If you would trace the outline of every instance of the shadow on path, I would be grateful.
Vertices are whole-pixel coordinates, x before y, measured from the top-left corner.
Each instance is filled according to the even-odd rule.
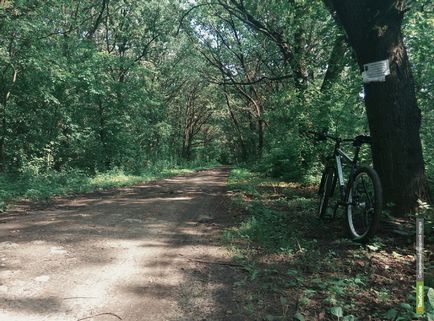
[[[227,178],[229,171],[226,167],[180,176],[155,183],[120,189],[115,191],[92,193],[72,198],[58,198],[49,208],[33,210],[31,204],[0,216],[0,316],[0,320],[17,321],[45,320],[50,321],[76,320],[89,316],[102,315],[87,320],[113,320],[118,316],[125,320],[137,321],[148,320],[244,320],[236,312],[240,310],[233,294],[232,285],[240,276],[241,271],[234,267],[214,263],[229,261],[228,255],[220,246],[218,241],[222,229],[231,219],[226,207],[228,200],[225,195]]]

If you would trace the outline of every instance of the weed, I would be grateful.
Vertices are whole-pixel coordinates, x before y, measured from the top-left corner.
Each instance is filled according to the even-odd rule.
[[[384,304],[385,303],[389,301],[391,297],[391,294],[389,290],[384,288],[378,291],[374,290],[374,291],[376,294],[379,301]]]
[[[250,299],[249,312],[252,320],[264,319],[269,320],[312,320],[321,315],[329,320],[347,321],[366,320],[370,317],[381,319],[386,309],[400,300],[409,288],[405,273],[411,266],[411,249],[395,243],[390,239],[377,237],[364,247],[345,238],[339,238],[340,220],[327,224],[317,219],[317,202],[311,187],[304,187],[299,184],[278,182],[244,169],[239,169],[232,172],[229,181],[233,192],[233,207],[244,212],[241,223],[226,232],[224,238],[232,253],[240,259],[248,274],[240,283],[244,291],[255,291],[255,304]],[[404,321],[405,307],[401,306],[395,309],[399,313],[393,321]],[[288,297],[298,297],[297,302],[289,301]],[[390,267],[387,271],[383,268],[385,263]],[[268,305],[266,312],[261,309]],[[396,291],[397,287],[403,291]],[[269,266],[275,266],[274,270]]]
[[[115,169],[89,177],[85,172],[75,169],[65,170],[60,172],[52,170],[41,171],[32,167],[28,167],[20,173],[0,175],[0,212],[5,210],[8,203],[21,199],[42,200],[47,200],[54,196],[76,193],[90,192],[96,190],[113,188],[127,186],[171,176],[193,172],[193,168],[168,168],[164,169],[159,167],[145,169],[138,175],[133,175],[126,173],[120,169]]]

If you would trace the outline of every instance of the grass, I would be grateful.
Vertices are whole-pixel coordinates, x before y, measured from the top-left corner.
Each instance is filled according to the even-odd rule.
[[[72,170],[60,172],[54,171],[48,171],[41,173],[33,171],[25,171],[19,174],[0,176],[0,212],[6,210],[8,204],[24,199],[28,199],[36,201],[47,200],[53,197],[58,196],[79,193],[91,192],[96,190],[109,189],[118,187],[129,186],[144,182],[151,181],[182,174],[191,173],[196,170],[205,169],[216,165],[214,164],[207,166],[187,165],[182,167],[166,168],[157,167],[145,169],[138,175],[129,174],[119,169],[112,170],[104,173],[99,173],[94,176],[90,177],[83,172],[78,170]]]
[[[317,217],[317,204],[316,186],[276,181],[246,169],[238,168],[231,171],[229,186],[232,191],[232,208],[239,220],[234,226],[226,231],[224,237],[226,243],[235,258],[243,265],[246,272],[245,278],[236,284],[239,297],[242,298],[245,314],[253,320],[382,320],[405,321],[414,319],[415,292],[414,287],[414,257],[413,238],[402,238],[384,233],[365,246],[351,242],[345,236],[342,218],[329,222],[320,221]],[[434,249],[427,245],[427,256],[432,257]]]

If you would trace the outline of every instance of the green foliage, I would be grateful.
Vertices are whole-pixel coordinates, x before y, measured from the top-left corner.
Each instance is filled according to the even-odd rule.
[[[302,165],[306,163],[302,156],[302,147],[299,140],[295,139],[283,144],[278,144],[283,147],[276,147],[270,150],[269,154],[265,158],[259,169],[274,178],[279,178],[288,181],[299,181],[303,179],[305,175],[306,167]]]
[[[183,89],[177,86],[196,73],[197,56],[186,55],[183,60],[181,52],[186,51],[186,38],[174,40],[170,35],[174,29],[178,7],[174,4],[156,1],[140,2],[120,1],[116,3],[110,2],[102,12],[102,19],[98,20],[92,12],[101,12],[100,4],[62,2],[50,3],[25,1],[13,4],[1,13],[0,34],[0,121],[0,169],[6,172],[18,172],[33,168],[43,171],[67,171],[72,168],[92,174],[118,168],[130,173],[138,174],[143,169],[161,162],[182,163],[184,155],[180,152],[183,141],[179,139],[184,128],[179,128],[186,111],[175,107],[187,105]],[[194,128],[195,136],[191,144],[195,145],[194,155],[188,160],[213,162],[218,156],[219,145],[210,143],[212,119],[207,119],[200,127]],[[211,88],[205,84],[198,95],[197,105],[213,100]],[[183,72],[185,66],[191,64],[187,72]],[[179,64],[178,68],[170,68],[175,64]]]
[[[283,222],[285,219],[285,214],[270,210],[263,207],[258,207],[261,205],[254,203],[248,208],[253,216],[247,221],[242,224],[238,232],[241,238],[251,239],[252,241],[261,243],[271,248],[292,248],[291,235]]]
[[[266,5],[255,0],[244,1],[242,6],[234,6],[235,2],[212,3],[189,10],[194,5],[189,1],[127,1],[109,2],[106,8],[101,8],[99,3],[40,2],[27,1],[11,2],[0,11],[0,153],[1,171],[18,172],[34,166],[44,171],[77,169],[90,175],[117,168],[136,175],[145,167],[163,162],[179,163],[185,160],[205,162],[221,161],[225,163],[248,162],[256,165],[258,170],[272,177],[292,181],[309,181],[317,178],[320,156],[329,146],[315,146],[299,134],[302,130],[327,128],[331,132],[349,136],[368,131],[363,101],[358,95],[362,92],[359,71],[347,49],[336,62],[331,60],[332,47],[341,34],[321,1],[270,2]],[[434,118],[431,106],[433,73],[430,32],[433,23],[428,10],[420,10],[421,3],[415,2],[405,21],[406,42],[413,63],[418,101],[423,115],[422,138],[428,175],[434,187],[434,160],[432,156],[434,137],[431,129]],[[333,66],[340,71],[327,87],[323,87],[326,70]],[[299,72],[307,74],[307,80],[296,79]],[[102,10],[102,17],[98,20],[94,13]]]
[[[236,192],[236,203],[246,210],[248,216],[238,228],[226,233],[228,240],[240,239],[252,246],[257,242],[270,253],[294,256],[294,262],[314,274],[325,267],[339,271],[335,257],[330,254],[323,255],[316,241],[303,235],[287,209],[306,218],[313,214],[316,204],[312,199],[289,188],[288,182],[311,182],[317,180],[324,152],[333,146],[326,144],[315,144],[301,134],[307,129],[326,129],[331,133],[349,137],[369,131],[362,95],[360,73],[347,47],[333,60],[333,47],[342,35],[322,1],[212,1],[206,4],[200,1],[108,1],[104,9],[99,1],[44,1],[22,0],[5,2],[0,8],[0,196],[0,208],[4,208],[10,200],[20,198],[45,199],[54,195],[127,185],[176,173],[166,169],[216,164],[216,160],[226,163],[248,163],[256,172],[238,168],[232,171],[229,184]],[[412,1],[404,22],[404,34],[414,74],[418,102],[422,117],[421,136],[428,178],[434,193],[434,131],[433,86],[432,5],[420,0]],[[360,285],[356,280],[333,281],[324,283],[330,287],[327,299],[330,308],[341,306],[341,297],[347,290]],[[433,212],[426,209],[426,238],[432,237],[434,224]],[[261,278],[261,271],[255,264],[248,268],[250,280]],[[302,286],[306,279],[297,273],[289,282],[294,287]],[[384,249],[385,244],[379,241],[368,246],[376,253]],[[388,291],[380,289],[376,294],[381,301],[388,301]],[[337,74],[326,83],[326,72],[337,69]],[[313,219],[304,223],[310,227],[318,223]],[[342,312],[338,319],[352,320]],[[305,317],[299,312],[293,318],[301,320]],[[304,292],[304,303],[308,304],[309,294]],[[370,156],[362,155],[363,159],[370,163]],[[275,318],[289,317],[284,313]],[[101,19],[94,12],[102,12]],[[395,310],[404,313],[402,307]]]
[[[406,43],[412,64],[413,73],[415,78],[418,106],[421,110],[422,114],[421,138],[424,151],[425,166],[430,184],[432,193],[434,193],[434,155],[432,152],[434,149],[434,133],[432,129],[434,122],[434,109],[432,108],[434,79],[434,60],[431,30],[434,28],[434,20],[432,17],[433,4],[428,4],[424,5],[422,1],[415,1],[412,5],[410,10],[406,16],[404,27],[404,32],[406,36]]]
[[[341,307],[332,307],[330,311],[332,315],[336,316],[338,319],[338,320],[343,317],[343,311]]]
[[[256,174],[246,169],[240,168],[232,170],[229,180],[229,187],[240,190],[247,196],[255,198],[254,200],[245,205],[241,198],[238,203],[249,213],[249,218],[242,222],[239,228],[227,235],[227,239],[236,237],[247,240],[250,243],[258,243],[272,251],[287,253],[292,253],[305,248],[313,249],[315,242],[313,241],[304,240],[296,229],[291,228],[290,219],[286,211],[272,209],[262,203],[260,189],[265,187],[273,182],[262,178]],[[294,198],[291,202],[296,206],[303,208],[307,211],[312,208],[312,204],[310,200],[306,200],[302,198]]]
[[[271,293],[267,292],[259,294],[259,298],[276,295],[285,299],[287,293],[297,297],[297,308],[300,315],[308,320],[321,312],[332,320],[366,320],[368,315],[374,318],[405,321],[414,319],[415,294],[410,291],[395,291],[395,286],[400,286],[399,280],[388,280],[388,271],[381,266],[372,263],[378,258],[390,262],[396,267],[393,271],[405,277],[405,270],[414,265],[405,256],[397,255],[397,251],[411,251],[411,246],[405,247],[387,238],[377,238],[367,246],[363,247],[341,237],[336,230],[342,229],[341,219],[334,222],[317,222],[314,216],[317,204],[312,200],[314,193],[299,192],[304,188],[297,184],[290,184],[277,181],[254,171],[243,168],[234,168],[231,173],[229,183],[233,196],[235,213],[244,212],[236,226],[225,232],[225,239],[234,255],[240,262],[248,273],[242,283],[243,291],[253,285],[260,286],[271,283]],[[422,320],[426,320],[431,313],[430,297],[434,291],[426,289],[426,314]],[[283,313],[269,313],[263,317],[274,320],[289,318]],[[387,312],[388,308],[398,299],[409,301]],[[252,315],[261,313],[260,308],[253,304],[250,308]],[[359,309],[359,300],[365,306],[373,306],[367,311]],[[371,277],[383,274],[384,280]],[[431,267],[428,265],[426,275],[427,281]],[[280,299],[275,306],[283,305]],[[313,314],[312,309],[321,309]]]
[[[55,196],[77,193],[89,192],[102,189],[108,189],[132,185],[176,175],[190,173],[194,170],[205,169],[216,164],[190,164],[182,166],[158,164],[143,170],[137,175],[128,174],[124,170],[115,168],[111,170],[91,176],[80,170],[76,169],[71,169],[58,172],[53,170],[41,172],[39,168],[31,167],[27,167],[18,174],[0,175],[0,212],[6,209],[8,203],[22,199],[41,200],[48,200]]]

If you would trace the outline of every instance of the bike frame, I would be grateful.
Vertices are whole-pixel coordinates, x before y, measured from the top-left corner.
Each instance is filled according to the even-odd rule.
[[[335,203],[332,219],[336,217],[339,206],[345,207],[347,226],[348,231],[354,241],[364,242],[372,236],[378,226],[381,213],[382,198],[382,194],[381,182],[375,170],[370,167],[362,166],[358,166],[359,156],[362,145],[367,144],[372,144],[371,137],[366,135],[359,135],[352,139],[343,139],[331,136],[323,132],[308,131],[307,133],[315,135],[318,141],[322,141],[331,140],[335,142],[333,153],[329,154],[323,173],[318,193],[320,197],[319,211],[320,219],[324,218],[328,207],[330,198],[333,196],[337,182],[339,186],[340,199]],[[351,142],[355,153],[351,157],[341,149],[341,144]],[[345,180],[343,169],[343,164],[349,164],[349,175]],[[368,181],[370,186],[366,187],[365,176]],[[358,179],[360,177],[360,186]]]
[[[336,142],[333,155],[334,159],[336,176],[339,183],[340,205],[346,205],[345,201],[354,176],[354,174],[357,168],[357,164],[360,150],[360,146],[355,147],[355,153],[353,158],[347,155],[339,146],[344,142],[351,142],[354,140],[342,140],[338,139]],[[346,185],[343,173],[343,163],[347,163],[350,164],[350,173],[349,178]],[[336,184],[334,181],[333,185],[333,189],[331,193],[333,195]]]

